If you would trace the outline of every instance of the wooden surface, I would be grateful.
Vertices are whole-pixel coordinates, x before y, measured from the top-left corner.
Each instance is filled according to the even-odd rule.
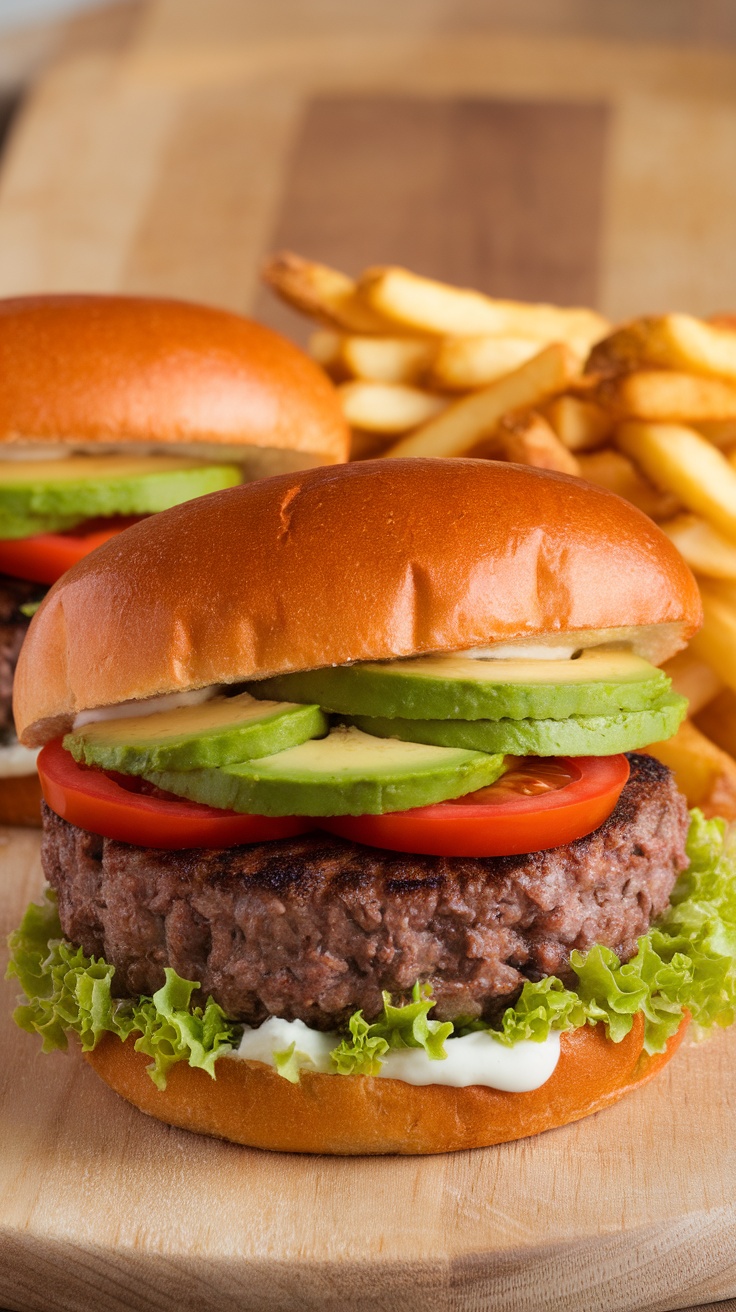
[[[37,1042],[14,1028],[8,1016],[16,988],[4,983],[0,1013],[0,1306],[31,1312],[127,1312],[154,1308],[163,1312],[223,1312],[224,1308],[384,1312],[493,1308],[495,1312],[663,1312],[736,1296],[736,1089],[733,1082],[736,1030],[682,1051],[656,1082],[591,1120],[499,1149],[414,1160],[305,1158],[257,1153],[167,1129],[147,1119],[112,1094],[77,1055],[44,1057]],[[41,885],[36,835],[4,830],[0,847],[0,930],[4,937]]]
[[[614,317],[675,307],[698,313],[736,304],[736,172],[732,165],[736,129],[736,20],[722,3],[559,3],[493,4],[378,0],[368,8],[327,0],[305,7],[297,0],[275,0],[268,7],[250,0],[149,0],[119,51],[94,48],[63,60],[41,80],[18,119],[0,177],[0,294],[67,289],[146,291],[189,296],[268,316],[291,327],[258,286],[258,266],[266,251],[283,238],[304,242],[307,254],[329,254],[356,271],[364,262],[410,258],[424,271],[516,295],[592,299]]]

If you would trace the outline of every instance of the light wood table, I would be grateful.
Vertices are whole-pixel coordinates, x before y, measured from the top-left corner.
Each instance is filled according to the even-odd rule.
[[[63,61],[38,84],[18,122],[0,177],[0,294],[42,290],[126,290],[188,296],[265,315],[284,326],[295,326],[258,287],[258,263],[276,241],[358,268],[365,263],[398,260],[508,294],[594,300],[613,317],[674,307],[700,313],[736,305],[736,172],[731,165],[736,123],[736,52],[732,22],[706,0],[698,33],[711,45],[666,44],[665,23],[642,23],[644,40],[631,44],[604,34],[626,29],[603,21],[598,3],[577,6],[577,30],[565,4],[527,4],[527,30],[508,18],[492,27],[486,6],[442,0],[348,6],[341,0],[277,0],[267,6],[248,0],[150,0],[124,50],[86,52]],[[672,17],[669,29],[681,43],[687,26]]]

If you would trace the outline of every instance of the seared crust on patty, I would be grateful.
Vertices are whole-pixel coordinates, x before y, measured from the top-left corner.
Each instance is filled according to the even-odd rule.
[[[327,1030],[341,1026],[358,1007],[371,1019],[380,1013],[382,989],[403,997],[418,979],[433,984],[437,1018],[492,1017],[517,994],[525,980],[556,974],[568,980],[570,951],[604,943],[626,961],[636,950],[636,940],[665,909],[677,875],[686,866],[687,809],[669,770],[651,757],[631,755],[631,776],[612,815],[597,831],[568,845],[529,855],[479,859],[414,856],[369,848],[318,832],[295,839],[222,850],[159,851],[101,839],[69,824],[44,807],[43,867],[47,878],[58,893],[62,930],[72,942],[116,965],[115,985],[122,994],[150,994],[163,984],[165,965],[202,985],[202,1001],[210,993],[230,1015],[253,1025],[274,1014]]]

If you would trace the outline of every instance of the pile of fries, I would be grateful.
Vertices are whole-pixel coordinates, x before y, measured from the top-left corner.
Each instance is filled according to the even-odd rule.
[[[353,458],[469,455],[508,460],[575,475],[620,494],[658,522],[696,573],[703,598],[705,625],[690,645],[666,666],[676,688],[690,699],[690,716],[674,739],[651,750],[673,768],[691,804],[736,820],[736,318],[724,315],[705,321],[683,314],[641,318],[614,330],[596,311],[497,300],[475,291],[460,290],[394,267],[368,269],[357,279],[286,252],[269,260],[263,275],[280,297],[318,323],[309,348],[337,384],[353,434]]]

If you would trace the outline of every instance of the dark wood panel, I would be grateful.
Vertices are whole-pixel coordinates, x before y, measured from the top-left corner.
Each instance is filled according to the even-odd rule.
[[[608,116],[606,105],[484,100],[439,100],[366,97],[316,99],[308,106],[287,174],[281,211],[271,242],[272,249],[285,247],[356,273],[370,263],[398,263],[457,284],[478,287],[494,295],[595,305]],[[274,326],[294,332],[295,319],[263,293],[256,312]]]

